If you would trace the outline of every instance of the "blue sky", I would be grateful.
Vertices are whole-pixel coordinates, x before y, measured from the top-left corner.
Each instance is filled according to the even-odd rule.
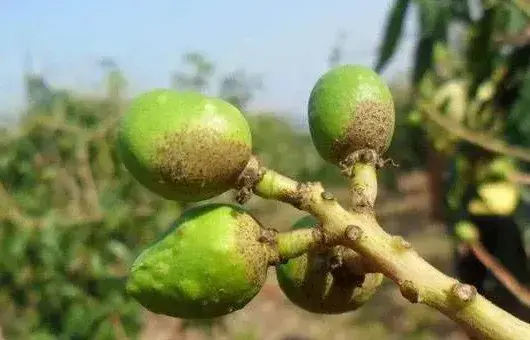
[[[220,74],[242,66],[250,72],[262,75],[265,87],[257,96],[253,108],[290,114],[295,120],[303,117],[309,91],[316,80],[327,68],[327,58],[339,32],[346,31],[345,62],[372,65],[382,33],[382,26],[392,0],[339,0],[326,2],[319,0],[278,1],[204,0],[185,1],[171,0],[112,0],[53,0],[7,0],[0,3],[0,112],[12,115],[23,102],[22,74],[27,53],[31,53],[33,69],[46,75],[52,84],[76,88],[82,91],[93,91],[101,88],[102,72],[97,65],[99,57],[110,57],[117,61],[129,79],[131,95],[153,87],[169,86],[170,73],[179,69],[181,55],[188,51],[200,51],[216,63]],[[414,27],[409,23],[406,32],[406,42],[386,74],[391,75],[404,71],[409,65],[413,45]]]

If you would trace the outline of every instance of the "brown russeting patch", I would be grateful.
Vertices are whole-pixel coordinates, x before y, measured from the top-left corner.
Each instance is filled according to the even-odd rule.
[[[236,233],[236,238],[238,242],[237,252],[243,257],[246,265],[246,271],[247,279],[256,287],[261,287],[264,283],[266,279],[268,266],[269,257],[270,245],[259,241],[262,234],[262,227],[260,224],[251,214],[243,212],[237,212],[236,220],[239,227]]]
[[[373,149],[380,154],[384,152],[390,144],[394,130],[395,120],[394,108],[392,103],[384,104],[378,102],[368,101],[357,104],[356,111],[356,115],[352,123],[347,129],[345,135],[342,139],[334,141],[332,148],[332,156],[335,160],[339,161],[355,151],[367,148]]]
[[[251,154],[251,150],[248,145],[227,139],[219,132],[215,130],[200,130],[198,131],[187,131],[179,133],[168,134],[158,146],[156,154],[156,167],[163,181],[169,184],[179,183],[179,189],[193,194],[197,187],[207,192],[219,188],[230,188],[246,165]]]

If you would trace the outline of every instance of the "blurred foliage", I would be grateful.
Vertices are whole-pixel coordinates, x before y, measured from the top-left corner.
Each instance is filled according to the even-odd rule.
[[[0,147],[0,280],[0,323],[5,336],[10,339],[112,339],[135,338],[141,325],[138,305],[123,293],[123,280],[138,248],[154,239],[161,229],[180,215],[180,208],[178,204],[160,199],[135,182],[118,160],[113,141],[115,126],[123,107],[122,90],[125,82],[118,69],[107,62],[107,96],[100,98],[79,97],[68,91],[61,91],[50,86],[42,76],[27,76],[28,107],[18,126],[8,126],[1,132]]]
[[[524,284],[530,284],[530,275],[527,253],[530,249],[530,189],[514,179],[530,169],[522,160],[530,160],[530,39],[530,7],[521,1],[477,1],[395,0],[390,10],[376,68],[380,72],[399,48],[405,23],[408,16],[415,14],[419,30],[416,42],[414,63],[410,77],[413,99],[408,116],[409,124],[422,130],[421,139],[428,142],[436,153],[436,166],[443,176],[442,183],[431,183],[433,192],[444,195],[446,221],[452,234],[455,223],[465,220],[475,223],[481,233],[481,239],[488,250]],[[498,281],[473,257],[458,253],[457,268],[461,279],[476,286],[479,290],[515,314],[519,307],[502,300],[509,295]],[[513,200],[511,207],[505,205]]]

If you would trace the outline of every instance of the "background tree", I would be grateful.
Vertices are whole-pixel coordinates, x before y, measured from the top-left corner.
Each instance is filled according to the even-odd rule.
[[[133,180],[118,161],[113,141],[114,127],[121,114],[124,103],[124,78],[118,67],[110,59],[102,62],[106,74],[107,94],[99,98],[81,97],[72,92],[54,88],[41,76],[29,73],[26,78],[28,106],[18,125],[5,127],[0,140],[0,243],[0,282],[2,286],[0,319],[5,337],[12,339],[103,339],[134,338],[140,329],[141,319],[137,305],[122,292],[123,279],[139,246],[144,245],[180,214],[180,206],[174,202],[165,201],[145,190]]]
[[[479,291],[506,309],[528,320],[528,294],[524,288],[530,281],[526,249],[528,249],[529,212],[528,188],[522,185],[520,173],[528,169],[530,140],[528,98],[530,89],[528,80],[530,55],[529,40],[525,38],[529,21],[528,5],[520,1],[431,1],[396,0],[388,15],[385,35],[376,65],[377,70],[382,70],[398,48],[406,19],[414,7],[419,30],[411,79],[414,97],[409,118],[416,127],[421,127],[423,139],[429,142],[427,157],[433,195],[433,216],[448,225],[448,232],[453,235],[460,222],[471,222],[480,232],[482,247],[458,246],[455,250],[457,271],[461,279],[476,286]],[[497,209],[499,204],[513,199],[512,205],[503,210]],[[485,266],[484,258],[494,260],[495,266]],[[490,196],[486,191],[494,186],[498,192]],[[518,290],[509,284],[514,277],[518,283]]]

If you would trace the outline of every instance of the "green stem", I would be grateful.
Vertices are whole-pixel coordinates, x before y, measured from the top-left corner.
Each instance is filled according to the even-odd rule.
[[[309,251],[317,248],[323,246],[325,240],[321,228],[317,227],[312,228],[307,228],[278,233],[276,237],[276,243],[280,261],[282,261],[297,257]]]
[[[273,199],[282,201],[288,203],[295,202],[297,199],[299,183],[296,181],[270,170],[266,170],[262,179],[256,184],[255,188],[260,197],[268,199]]]
[[[373,211],[377,195],[378,188],[375,165],[360,163],[356,163],[353,167],[352,173],[354,174],[350,181],[350,188],[351,206],[354,211],[360,212],[366,207]]]
[[[495,340],[511,340],[530,339],[530,326],[495,305],[477,293],[473,287],[459,283],[457,280],[442,273],[419,256],[403,238],[386,233],[379,225],[372,213],[352,213],[347,211],[334,199],[330,198],[320,183],[311,183],[303,184],[288,178],[268,169],[262,169],[263,176],[255,186],[255,193],[264,198],[283,201],[312,214],[322,222],[327,236],[364,256],[366,262],[373,266],[373,271],[382,273],[399,285],[403,296],[413,303],[423,303],[438,310],[459,324],[470,334],[482,339]],[[358,176],[355,181],[367,181],[366,188],[374,187],[375,176]]]
[[[287,231],[276,234],[275,241],[276,247],[275,252],[271,258],[274,260],[270,264],[274,264],[298,257],[313,250],[323,250],[339,245],[329,242],[321,225],[314,227]],[[366,265],[363,257],[357,253],[346,247],[340,246],[344,251],[339,250],[340,255],[344,266],[348,268],[352,272],[362,275],[370,273],[373,274],[372,268]]]

